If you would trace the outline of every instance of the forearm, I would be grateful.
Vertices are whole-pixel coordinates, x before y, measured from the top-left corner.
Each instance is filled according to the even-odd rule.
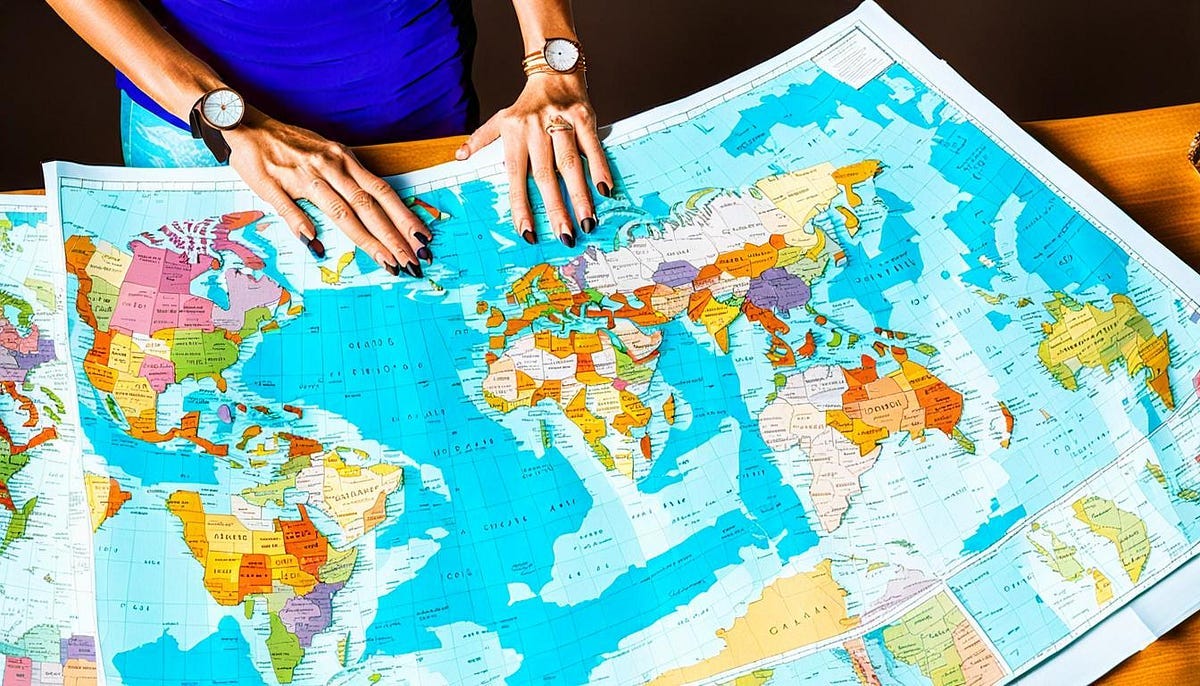
[[[547,38],[558,37],[576,39],[576,34],[569,0],[513,0],[524,43],[525,54],[542,49]]]
[[[162,28],[146,8],[137,0],[46,0],[65,22],[91,46],[166,110],[186,121],[191,107],[206,92],[223,85],[215,71],[181,45]]]

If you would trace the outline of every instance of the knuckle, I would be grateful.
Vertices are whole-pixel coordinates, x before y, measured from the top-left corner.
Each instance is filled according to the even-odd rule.
[[[556,174],[553,168],[544,165],[538,167],[533,170],[532,177],[539,186],[553,184],[557,182]]]
[[[350,200],[351,205],[357,208],[371,208],[375,203],[375,199],[367,190],[360,188],[352,193]]]
[[[595,116],[591,107],[582,103],[577,103],[571,107],[570,112],[572,117],[574,117],[578,122],[585,123],[590,123]]]
[[[330,218],[337,222],[343,221],[349,216],[350,212],[349,207],[342,201],[331,203],[327,211]]]
[[[391,187],[387,182],[379,178],[377,178],[370,182],[367,190],[374,195],[385,195],[393,192]]]
[[[568,151],[560,154],[558,161],[558,167],[563,173],[574,171],[579,166],[579,154],[573,151]]]
[[[321,152],[311,152],[306,154],[305,159],[305,163],[308,168],[316,170],[322,170],[327,169],[330,165],[329,157]]]

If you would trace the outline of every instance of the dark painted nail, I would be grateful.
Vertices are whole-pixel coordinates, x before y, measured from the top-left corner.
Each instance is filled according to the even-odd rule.
[[[387,264],[384,269],[389,272],[392,276],[399,276],[400,269],[397,265]]]
[[[431,264],[433,257],[431,250],[427,247],[424,246],[416,251],[416,256],[420,259],[425,260],[427,264]]]
[[[522,237],[528,244],[533,245],[537,243],[537,237],[535,232],[531,229],[527,229],[522,232]]]
[[[318,259],[324,259],[326,252],[324,247],[320,239],[313,237],[315,238],[305,240],[307,246],[311,253]]]
[[[432,239],[429,235],[419,232],[415,234],[416,239],[423,245],[428,245]]]
[[[423,272],[419,264],[414,262],[406,264],[402,269],[411,276],[415,278],[420,278],[423,276]]]
[[[581,220],[580,224],[583,232],[589,234],[593,232],[597,225],[596,218],[588,217]]]
[[[574,233],[565,233],[560,235],[560,241],[565,245],[570,248],[574,247],[576,243],[576,239]]]
[[[599,193],[603,196],[607,198],[611,198],[612,194],[611,190],[607,183],[603,181],[597,182],[597,189]]]

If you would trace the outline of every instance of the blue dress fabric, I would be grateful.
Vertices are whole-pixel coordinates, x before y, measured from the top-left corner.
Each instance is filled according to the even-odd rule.
[[[469,77],[476,33],[469,0],[142,0],[174,38],[211,66],[253,106],[286,123],[302,126],[343,144],[360,145],[454,135],[468,132],[478,124],[478,103]],[[131,102],[122,100],[125,116],[131,107],[143,118],[148,112],[185,131],[187,124],[164,110],[120,73],[117,83]],[[129,136],[128,119],[122,133]]]

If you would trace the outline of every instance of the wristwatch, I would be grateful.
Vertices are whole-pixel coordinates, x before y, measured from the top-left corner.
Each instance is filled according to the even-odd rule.
[[[228,161],[231,151],[222,133],[236,128],[242,121],[245,111],[245,104],[241,95],[229,88],[219,88],[203,94],[194,105],[190,113],[190,125],[193,138],[203,140],[218,162],[223,164]]]
[[[542,50],[527,54],[522,63],[524,72],[528,76],[538,73],[559,74],[568,74],[586,70],[586,62],[581,45],[578,41],[561,37],[554,37],[546,40]]]

